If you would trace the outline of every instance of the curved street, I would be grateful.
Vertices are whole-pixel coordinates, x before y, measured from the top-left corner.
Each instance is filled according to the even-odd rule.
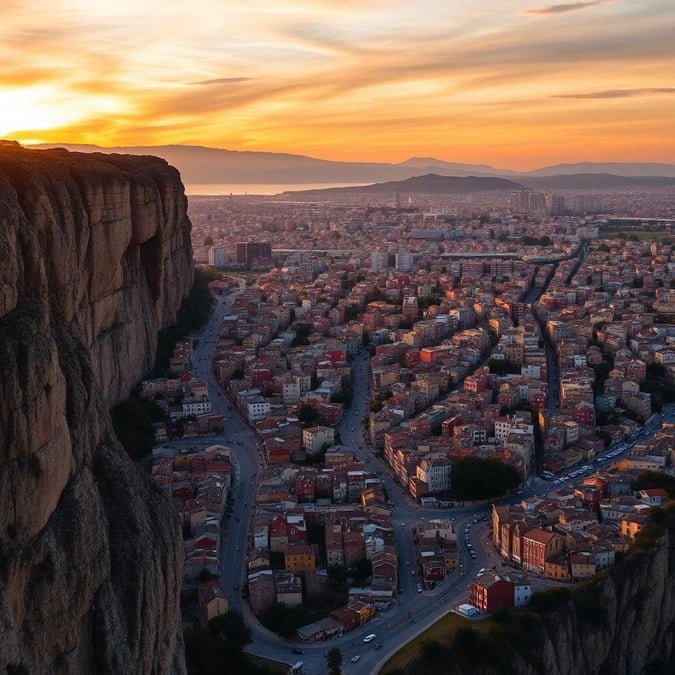
[[[235,474],[231,515],[224,520],[221,549],[221,577],[231,608],[240,611],[251,630],[253,641],[247,648],[247,652],[292,664],[303,661],[303,673],[314,675],[327,672],[325,652],[333,646],[339,647],[343,656],[344,673],[376,673],[390,655],[468,597],[470,581],[479,569],[492,566],[495,555],[487,543],[489,524],[483,521],[475,522],[477,513],[488,513],[486,506],[444,510],[423,508],[413,502],[395,481],[382,460],[374,456],[364,443],[362,422],[369,408],[368,353],[363,349],[352,363],[354,380],[352,404],[338,426],[343,443],[354,451],[358,459],[373,470],[383,483],[392,506],[391,514],[399,558],[400,593],[394,606],[387,611],[378,612],[372,621],[334,641],[299,645],[284,640],[263,627],[253,615],[247,601],[242,601],[241,592],[245,582],[245,562],[256,491],[256,480],[261,473],[262,463],[257,437],[229,400],[210,369],[210,361],[222,319],[228,312],[238,291],[219,299],[212,316],[200,337],[193,356],[194,375],[207,381],[213,410],[226,418],[224,434],[208,438],[209,442],[225,444],[232,449]],[[411,526],[416,520],[439,518],[453,518],[462,564],[461,571],[450,575],[432,591],[416,592],[417,577],[412,574],[415,559]],[[569,476],[557,485],[533,477],[526,489],[499,502],[517,502],[528,496],[542,494],[573,480]],[[635,443],[660,429],[662,417],[655,417],[640,435],[621,446],[623,455]],[[593,468],[604,468],[612,460],[606,457],[591,463]],[[365,644],[363,638],[373,632],[378,638]],[[477,556],[470,558],[465,535]],[[665,414],[670,417],[675,416],[675,407],[670,406]],[[191,439],[177,444],[186,445],[195,442]],[[302,656],[293,652],[293,648],[302,650]],[[360,659],[354,664],[350,660],[357,655]]]

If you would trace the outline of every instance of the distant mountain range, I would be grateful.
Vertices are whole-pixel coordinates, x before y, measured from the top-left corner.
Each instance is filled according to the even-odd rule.
[[[625,176],[603,173],[579,173],[577,174],[567,174],[533,177],[529,175],[520,177],[521,182],[527,187],[535,190],[568,189],[597,189],[627,187],[666,187],[675,186],[675,177],[661,176]]]
[[[310,183],[374,183],[405,180],[409,178],[431,174],[458,177],[498,177],[511,179],[523,185],[537,189],[612,187],[622,187],[628,185],[672,185],[662,178],[675,178],[675,164],[639,163],[595,163],[561,164],[521,173],[505,169],[497,169],[488,165],[448,162],[432,158],[413,158],[397,164],[366,162],[339,162],[292,154],[225,150],[198,146],[169,145],[163,146],[100,147],[91,145],[43,144],[36,148],[64,147],[72,151],[114,153],[160,156],[178,168],[185,184],[287,184]]]

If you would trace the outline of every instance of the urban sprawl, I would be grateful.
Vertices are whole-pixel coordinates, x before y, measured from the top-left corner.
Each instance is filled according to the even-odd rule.
[[[378,650],[396,615],[413,624],[426,598],[468,617],[526,604],[534,590],[584,579],[613,564],[649,521],[650,510],[667,499],[667,490],[638,484],[645,471],[674,475],[675,263],[672,248],[675,201],[665,192],[555,194],[524,191],[450,195],[335,196],[332,202],[289,194],[275,197],[196,197],[189,200],[196,264],[222,271],[210,285],[220,311],[211,345],[201,336],[177,344],[166,377],[142,382],[142,396],[161,404],[167,419],[156,424],[151,474],[177,505],[185,536],[184,592],[203,623],[234,607],[301,645],[338,637],[384,616],[370,649]],[[503,495],[473,494],[459,479],[473,469],[475,460],[496,460],[515,481]],[[222,584],[222,561],[228,546],[236,565],[231,589]],[[235,456],[243,451],[253,454],[255,467],[246,478]],[[241,499],[241,514],[232,508]]]

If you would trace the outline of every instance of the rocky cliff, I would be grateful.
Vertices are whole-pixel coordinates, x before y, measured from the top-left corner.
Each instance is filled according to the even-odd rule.
[[[640,535],[637,547],[621,562],[573,588],[561,587],[534,597],[531,606],[459,630],[450,643],[427,645],[422,649],[423,657],[403,670],[406,674],[435,672],[456,675],[469,672],[479,675],[672,675],[675,669],[675,506],[660,514],[660,525],[652,524]]]
[[[185,197],[178,172],[157,158],[30,150],[3,142],[0,147],[0,670],[15,675],[33,673],[182,673],[184,669],[179,623],[179,593],[182,575],[182,546],[179,528],[169,503],[131,463],[113,434],[108,408],[126,396],[153,363],[158,331],[172,322],[192,283],[191,250]]]

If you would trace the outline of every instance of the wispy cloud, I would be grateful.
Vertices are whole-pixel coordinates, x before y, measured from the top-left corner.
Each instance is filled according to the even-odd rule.
[[[565,94],[556,95],[552,98],[569,99],[620,99],[654,95],[669,94],[675,94],[675,88],[667,87],[661,88],[647,88],[625,89],[608,90],[592,92]]]
[[[0,136],[117,145],[188,143],[232,148],[312,153],[331,158],[400,159],[411,154],[452,154],[466,147],[465,158],[506,163],[508,154],[521,162],[523,141],[532,149],[538,144],[543,162],[573,158],[576,146],[602,160],[621,143],[644,157],[671,157],[675,149],[675,122],[672,115],[672,74],[675,70],[675,43],[672,38],[675,9],[674,0],[642,0],[632,3],[615,0],[494,0],[488,4],[469,0],[419,0],[413,4],[378,0],[285,0],[280,4],[262,0],[200,0],[198,10],[181,0],[162,0],[163,21],[155,22],[149,4],[131,0],[95,4],[83,15],[75,0],[50,0],[36,13],[37,0],[3,0],[0,39]],[[571,105],[571,99],[615,99],[611,123],[596,105]],[[532,25],[556,20],[557,26],[543,41]],[[598,12],[603,18],[591,32],[585,19]]]
[[[577,11],[604,4],[608,2],[612,2],[615,0],[590,0],[585,2],[561,3],[539,8],[534,8],[526,11],[527,14],[542,16],[554,15],[558,15],[570,12]]]
[[[212,85],[229,84],[233,84],[251,81],[252,78],[246,77],[225,77],[223,78],[217,78],[198,81],[189,83],[192,85]]]

